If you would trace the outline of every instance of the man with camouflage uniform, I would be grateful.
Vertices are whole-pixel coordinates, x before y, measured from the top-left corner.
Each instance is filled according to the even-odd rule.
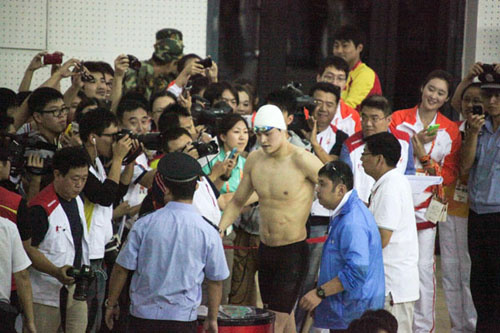
[[[175,79],[177,74],[177,62],[183,55],[183,41],[182,33],[175,29],[168,28],[160,30],[156,34],[156,42],[154,46],[155,50],[150,60],[141,61],[141,66],[139,70],[128,69],[123,82],[123,95],[129,91],[136,91],[144,95],[148,100],[153,93],[163,91],[167,88],[169,83]]]

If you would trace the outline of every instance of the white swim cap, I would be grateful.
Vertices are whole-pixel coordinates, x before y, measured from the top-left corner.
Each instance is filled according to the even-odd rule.
[[[285,130],[287,129],[282,112],[277,106],[268,104],[259,108],[255,117],[254,122],[254,127],[270,127]]]

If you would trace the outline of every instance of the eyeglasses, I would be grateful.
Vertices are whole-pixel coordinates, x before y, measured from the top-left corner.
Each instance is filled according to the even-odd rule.
[[[372,116],[368,116],[364,114],[362,114],[360,115],[361,119],[361,122],[365,122],[371,121],[372,123],[376,123],[382,120],[388,118],[386,117]]]
[[[344,82],[348,79],[344,76],[338,76],[326,74],[326,75],[323,76],[324,81],[327,82],[331,83],[332,82]]]
[[[253,129],[254,133],[264,133],[269,131],[273,129],[275,127],[269,126],[255,126]]]
[[[69,110],[69,108],[68,107],[64,107],[60,109],[46,110],[42,110],[37,112],[39,113],[46,114],[52,114],[52,116],[57,117],[61,117],[59,116],[68,114]]]
[[[99,136],[104,136],[113,138],[114,142],[115,141],[119,138],[118,137],[119,132],[114,132],[116,133],[103,133]]]

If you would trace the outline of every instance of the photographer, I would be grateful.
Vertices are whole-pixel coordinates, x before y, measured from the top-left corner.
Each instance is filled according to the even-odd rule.
[[[33,294],[35,321],[35,325],[40,332],[58,332],[61,328],[65,328],[65,332],[85,332],[87,325],[87,305],[85,301],[74,300],[73,296],[75,289],[75,278],[68,276],[68,271],[73,267],[80,268],[82,264],[89,265],[89,241],[84,211],[83,202],[79,196],[86,182],[88,174],[88,164],[86,155],[81,148],[71,147],[57,151],[53,159],[53,167],[54,181],[36,196],[30,203],[28,214],[32,224],[33,234],[31,245],[26,249],[33,265],[30,271]]]
[[[176,96],[170,92],[164,91],[165,92],[156,93],[150,97],[150,101],[149,108],[150,106],[151,117],[153,121],[154,129],[158,132],[159,126],[159,119],[167,107],[171,105],[176,103]]]
[[[128,186],[133,170],[134,164],[132,160],[123,170],[123,178],[129,178],[125,181],[121,180],[121,168],[123,160],[133,145],[132,141],[127,134],[117,142],[115,138],[118,131],[116,117],[106,109],[99,108],[90,111],[83,116],[80,122],[80,136],[86,152],[86,156],[90,157],[90,165],[88,179],[83,191],[83,195],[87,214],[86,219],[89,226],[89,253],[91,266],[96,273],[96,278],[90,286],[90,291],[88,300],[89,308],[89,332],[98,331],[101,321],[105,289],[107,276],[103,268],[103,261],[105,254],[105,246],[113,237],[112,217],[113,213],[112,204],[117,200],[120,182]],[[101,159],[106,159],[112,161],[107,174]]]
[[[499,226],[500,212],[500,157],[500,64],[495,64],[488,69],[482,66],[485,72],[488,70],[494,82],[485,82],[482,76],[481,92],[486,115],[471,114],[468,119],[469,126],[466,132],[460,159],[460,172],[463,176],[469,173],[468,189],[470,205],[468,223],[468,241],[470,257],[472,262],[470,278],[470,284],[472,296],[477,312],[477,332],[498,332],[500,328],[500,323],[498,319],[500,315],[500,286],[498,278],[500,274],[498,255],[500,251],[500,230]]]
[[[198,187],[194,193],[193,204],[203,216],[205,218],[215,225],[219,224],[221,216],[218,200],[221,195],[207,176],[202,176],[198,183]],[[191,137],[184,128],[176,127],[164,132],[163,136],[162,149],[166,154],[176,152],[181,152],[191,156],[198,156]],[[161,190],[161,186],[158,182],[158,178],[155,176],[151,192],[146,197],[143,201],[141,206],[139,216],[163,207],[162,199],[164,194]]]
[[[158,92],[166,90],[169,83],[176,78],[177,70],[177,61],[181,58],[184,47],[182,33],[175,29],[166,28],[161,30],[156,33],[156,42],[154,46],[154,51],[151,59],[141,62],[140,70],[128,69],[123,80],[123,94],[133,90],[143,94],[148,101],[152,94]]]
[[[145,153],[141,152],[136,158],[134,163],[134,170],[130,185],[126,189],[126,194],[123,199],[129,206],[126,216],[126,227],[130,229],[137,218],[140,206],[147,193],[147,189],[151,187],[154,177],[156,171],[151,169],[148,165],[148,159]],[[149,132],[151,120],[149,116],[145,105],[135,100],[125,99],[120,102],[117,109],[117,116],[120,130],[129,130],[134,135],[146,134]]]
[[[222,101],[227,103],[233,110],[233,113],[237,113],[237,109],[239,104],[239,98],[237,90],[228,82],[222,81],[223,82],[212,83],[208,86],[203,95],[203,97],[209,101],[210,105],[214,106],[217,103]]]
[[[69,109],[64,103],[62,94],[54,88],[43,87],[35,90],[30,96],[28,100],[28,106],[29,112],[32,116],[37,128],[36,132],[28,133],[28,136],[32,138],[32,141],[46,144],[46,148],[42,149],[27,147],[25,155],[33,154],[45,161],[43,162],[39,160],[32,171],[40,171],[33,175],[33,173],[26,175],[29,182],[29,187],[24,189],[27,194],[27,198],[30,199],[51,182],[53,178],[51,174],[44,174],[41,170],[48,159],[52,158],[56,149],[60,147],[60,137],[66,128]]]

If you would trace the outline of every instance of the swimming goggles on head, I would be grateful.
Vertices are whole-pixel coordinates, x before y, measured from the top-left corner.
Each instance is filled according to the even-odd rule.
[[[263,133],[267,132],[271,130],[276,127],[268,126],[254,126],[253,130],[255,134],[256,133]]]

